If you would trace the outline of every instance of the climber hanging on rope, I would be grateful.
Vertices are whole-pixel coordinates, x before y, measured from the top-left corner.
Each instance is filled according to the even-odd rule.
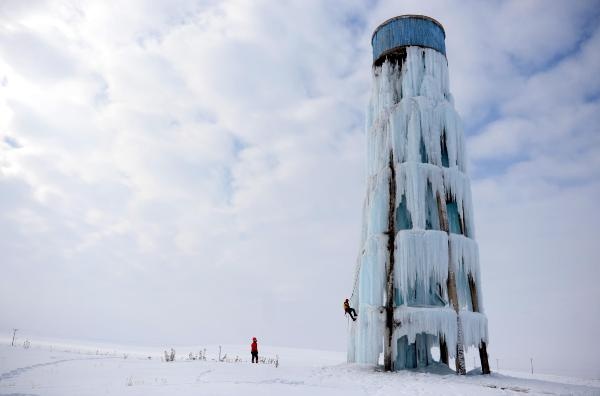
[[[345,299],[344,304],[343,302],[345,314],[349,314],[353,321],[356,321],[357,314],[355,310],[355,309],[350,307],[350,304],[348,299]]]

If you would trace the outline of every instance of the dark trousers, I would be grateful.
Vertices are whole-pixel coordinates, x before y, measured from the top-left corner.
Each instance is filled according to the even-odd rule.
[[[252,358],[252,363],[258,363],[258,351],[254,352],[254,351],[251,352]]]
[[[349,308],[345,309],[345,313],[346,311],[354,321],[357,316],[357,314],[354,308]]]

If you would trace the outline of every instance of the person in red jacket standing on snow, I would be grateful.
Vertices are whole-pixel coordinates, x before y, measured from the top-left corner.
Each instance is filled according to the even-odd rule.
[[[251,347],[252,363],[258,363],[258,351],[257,338],[255,337],[253,337]]]

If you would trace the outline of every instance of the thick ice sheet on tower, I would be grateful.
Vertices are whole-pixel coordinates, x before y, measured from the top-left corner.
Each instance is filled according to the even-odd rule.
[[[385,265],[387,257],[387,237],[382,234],[367,239],[361,259],[361,269],[359,275],[359,284],[358,327],[355,331],[357,339],[355,357],[357,363],[377,364],[382,348],[383,316],[381,312],[385,283]]]

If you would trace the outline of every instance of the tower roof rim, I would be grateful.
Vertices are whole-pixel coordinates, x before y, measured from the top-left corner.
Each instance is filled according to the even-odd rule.
[[[439,26],[443,33],[445,39],[446,33],[445,35],[445,30],[443,26],[440,22],[433,18],[428,16],[417,14],[405,14],[393,17],[386,20],[377,26],[372,33],[371,44],[375,35],[379,29],[388,24],[396,20],[403,19],[413,18],[417,18],[426,20],[430,21]]]

